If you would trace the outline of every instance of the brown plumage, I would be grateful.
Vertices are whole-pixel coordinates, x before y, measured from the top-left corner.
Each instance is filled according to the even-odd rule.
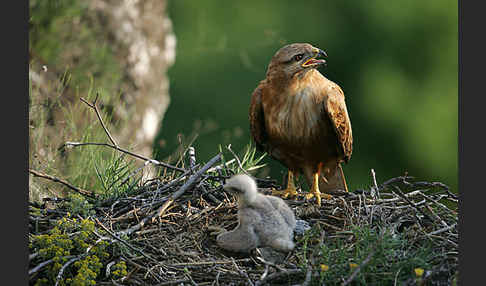
[[[293,175],[304,174],[311,187],[311,191],[306,197],[316,196],[317,202],[320,206],[320,192],[329,193],[337,189],[343,189],[347,191],[347,187],[340,163],[349,161],[352,151],[352,134],[351,125],[347,110],[343,91],[339,86],[322,75],[316,68],[321,65],[325,64],[325,60],[317,58],[326,55],[324,51],[305,43],[296,43],[282,47],[273,57],[268,67],[266,78],[260,82],[252,95],[249,114],[251,134],[258,148],[264,151],[287,167],[289,171],[287,189],[280,193],[284,196],[297,194],[293,179]]]

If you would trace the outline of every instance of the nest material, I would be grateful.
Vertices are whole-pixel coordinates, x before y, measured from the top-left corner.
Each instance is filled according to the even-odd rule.
[[[295,250],[288,254],[284,261],[278,265],[267,262],[256,252],[241,254],[228,252],[218,247],[215,238],[207,227],[219,226],[231,231],[237,224],[237,201],[223,190],[222,186],[227,178],[222,171],[231,173],[224,164],[214,167],[219,158],[201,167],[191,164],[193,168],[186,172],[147,181],[137,190],[137,194],[114,200],[107,200],[95,208],[96,214],[92,218],[112,236],[112,243],[130,245],[131,254],[119,257],[127,262],[129,275],[116,282],[120,284],[141,285],[255,285],[289,283],[309,283],[310,279],[318,274],[300,267],[297,255],[303,246],[297,243]],[[458,249],[457,212],[448,205],[457,203],[458,197],[449,191],[448,187],[439,182],[414,182],[412,177],[401,176],[373,186],[368,190],[358,190],[354,192],[338,194],[329,200],[324,200],[320,209],[314,201],[308,202],[303,199],[290,199],[286,201],[295,212],[297,218],[307,221],[312,227],[318,225],[327,238],[345,233],[353,226],[365,226],[385,228],[396,233],[407,231],[411,241],[431,240],[439,251],[446,249],[449,254],[446,262],[436,262],[437,269],[425,273],[424,280],[450,282],[452,273],[456,273]],[[30,234],[40,233],[49,227],[49,222],[61,217],[67,212],[61,208],[44,211],[44,217],[30,216]],[[272,188],[279,187],[274,180],[256,179],[261,192],[268,194]],[[349,283],[353,277],[343,277],[343,284]],[[101,279],[99,285],[115,283]]]

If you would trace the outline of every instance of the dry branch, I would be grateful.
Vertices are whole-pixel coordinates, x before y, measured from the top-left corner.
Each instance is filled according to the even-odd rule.
[[[173,193],[170,197],[164,204],[157,212],[157,213],[152,219],[152,220],[161,216],[162,216],[169,206],[177,199],[186,191],[192,187],[193,187],[196,182],[202,175],[204,173],[217,162],[221,159],[221,154],[219,154],[214,157],[199,170],[187,180],[187,182],[177,191]]]
[[[264,279],[257,281],[256,286],[263,285],[271,281],[279,279],[283,277],[289,277],[303,274],[303,271],[300,269],[290,269],[288,270],[282,271],[271,274],[264,278]]]
[[[98,226],[99,225],[108,233],[115,239],[131,249],[141,254],[148,259],[152,261],[157,263],[157,260],[149,256],[142,251],[138,249],[137,249],[129,244],[112,232],[97,219],[94,220],[97,222]]]
[[[87,104],[90,108],[94,109],[95,112],[105,132],[112,143],[114,145],[118,147],[118,145],[113,138],[105,125],[103,121],[100,113],[96,104],[99,96],[99,95],[98,91],[96,94],[96,98],[95,99],[91,104],[84,99],[85,98],[80,98],[80,100]]]
[[[78,256],[73,258],[72,258],[66,263],[62,266],[57,276],[56,277],[56,281],[55,286],[59,285],[60,280],[61,282],[62,275],[67,267],[71,264],[78,260],[79,260],[84,256]]]
[[[43,178],[56,182],[58,182],[64,185],[70,189],[75,191],[82,195],[91,196],[89,197],[97,196],[94,192],[86,190],[76,187],[72,185],[68,182],[62,179],[46,174],[30,169],[29,168],[29,172],[34,175],[34,176]]]
[[[143,227],[146,223],[150,221],[154,222],[155,219],[161,217],[173,202],[181,196],[186,191],[192,187],[202,175],[204,173],[212,166],[221,159],[221,154],[219,154],[214,157],[199,170],[188,179],[180,189],[173,193],[170,197],[166,199],[164,203],[154,214],[147,216],[137,224],[129,228],[124,231],[120,232],[124,234],[129,235],[135,231],[137,231]]]
[[[65,142],[65,144],[60,148],[65,147],[69,147],[88,146],[92,145],[93,146],[104,146],[109,147],[134,157],[145,161],[149,161],[151,163],[155,165],[164,167],[181,172],[185,172],[186,170],[185,169],[170,165],[170,164],[146,157],[142,155],[138,154],[132,152],[117,146],[106,143],[87,142],[83,143],[79,142]]]

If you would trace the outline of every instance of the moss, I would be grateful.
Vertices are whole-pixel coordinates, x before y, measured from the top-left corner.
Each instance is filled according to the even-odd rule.
[[[78,214],[84,217],[87,217],[93,214],[94,214],[93,205],[83,196],[79,194],[75,193],[72,193],[68,195],[69,200],[66,204],[66,206],[74,215]]]
[[[96,255],[88,255],[85,259],[78,261],[74,263],[74,267],[78,268],[77,274],[72,280],[72,285],[96,285],[96,279],[103,265],[100,260]]]
[[[60,285],[95,285],[98,276],[103,266],[110,258],[109,245],[106,241],[101,241],[97,242],[98,237],[93,234],[95,230],[94,222],[88,219],[81,219],[71,218],[70,212],[66,216],[58,220],[55,225],[48,234],[34,235],[31,240],[29,246],[32,252],[39,252],[39,257],[35,259],[40,262],[52,259],[52,263],[41,270],[34,285],[53,285],[61,268],[74,256],[82,258],[67,267],[63,273],[63,278],[60,282]],[[120,274],[126,273],[126,265],[123,273],[123,268],[120,264],[117,269]],[[104,233],[100,229],[99,233]]]
[[[111,271],[112,278],[116,280],[126,276],[128,274],[127,269],[127,267],[125,261],[121,261],[117,263],[112,267],[112,273]]]

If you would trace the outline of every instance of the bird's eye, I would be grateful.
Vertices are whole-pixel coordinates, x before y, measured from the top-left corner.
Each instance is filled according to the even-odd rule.
[[[303,54],[298,54],[294,56],[294,60],[297,61],[298,61],[302,60],[303,56]]]

